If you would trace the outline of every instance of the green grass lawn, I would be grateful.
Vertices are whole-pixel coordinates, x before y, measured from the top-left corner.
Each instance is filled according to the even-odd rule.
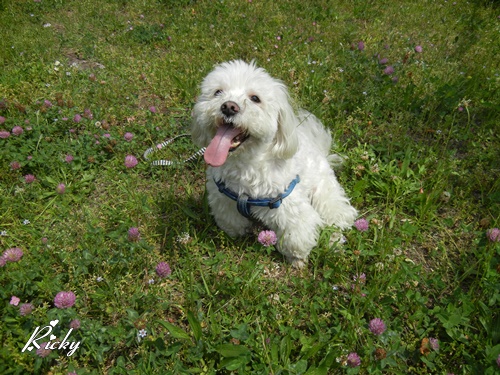
[[[0,374],[9,374],[445,374],[496,374],[500,367],[500,238],[493,229],[500,227],[500,65],[500,9],[496,1],[390,1],[134,0],[126,1],[0,0],[0,253],[4,254],[0,263]],[[233,240],[220,231],[211,218],[205,197],[203,161],[168,167],[151,166],[142,156],[145,150],[189,130],[190,114],[201,81],[216,63],[237,58],[253,60],[286,83],[295,102],[320,117],[336,139],[335,151],[347,158],[338,176],[369,229],[344,231],[345,244],[329,243],[333,228],[325,228],[305,270],[292,269],[276,250],[260,245],[256,236]],[[80,343],[76,349],[23,350],[38,327],[52,332],[43,341]],[[181,160],[197,150],[186,137],[150,158]],[[373,319],[382,319],[384,327],[373,328]]]

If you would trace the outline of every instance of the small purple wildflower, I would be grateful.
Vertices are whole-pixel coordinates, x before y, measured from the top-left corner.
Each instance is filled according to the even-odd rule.
[[[138,241],[140,238],[140,233],[137,227],[131,227],[128,231],[128,240],[134,242]]]
[[[486,234],[488,238],[491,242],[500,242],[500,229],[498,228],[493,228],[486,231]]]
[[[19,248],[17,247],[13,247],[15,248],[10,248],[4,251],[3,255],[2,256],[5,260],[7,262],[17,262],[21,259],[23,255],[23,251]]]
[[[57,294],[54,299],[54,303],[56,307],[61,309],[68,308],[72,307],[75,304],[76,298],[75,294],[71,291],[68,292],[62,291],[58,293]]]
[[[150,106],[149,109],[151,113],[157,113],[157,110],[155,106]]]
[[[81,324],[80,320],[76,319],[75,319],[70,322],[69,327],[73,329],[79,329],[81,325]]]
[[[21,168],[21,166],[19,162],[15,161],[14,161],[10,163],[10,166],[12,170],[16,170]]]
[[[418,45],[416,46],[415,46],[414,50],[416,51],[414,52],[421,53],[423,52],[423,50],[422,46]]]
[[[0,130],[0,139],[5,139],[9,137],[10,137],[10,132],[4,130]]]
[[[358,283],[365,284],[366,282],[366,275],[367,274],[363,273],[358,276],[354,276],[353,279],[356,282],[360,282]]]
[[[83,117],[79,114],[76,114],[73,118],[73,122],[77,123],[81,122],[82,118]]]
[[[24,131],[24,129],[20,126],[15,126],[12,130],[12,134],[13,134],[17,136],[21,135]]]
[[[125,159],[125,166],[128,168],[134,168],[138,163],[138,161],[136,157],[132,155],[127,155]]]
[[[364,232],[368,230],[368,222],[366,219],[362,218],[360,219],[359,219],[354,222],[354,227],[355,225],[356,229],[362,232]]]
[[[44,100],[44,105],[46,108],[50,108],[54,105],[48,100]]]
[[[388,59],[386,58],[382,58],[379,60],[379,64],[384,65],[386,65],[388,63]]]
[[[384,74],[388,75],[392,75],[394,73],[394,69],[393,66],[388,66],[383,70]]]
[[[51,351],[50,349],[46,349],[46,347],[48,344],[48,342],[43,342],[45,343],[40,344],[40,349],[39,347],[36,351],[36,354],[40,357],[44,358],[50,355]]]
[[[258,242],[267,247],[274,245],[277,243],[277,237],[275,232],[270,230],[266,230],[268,231],[261,231],[258,236]]]
[[[438,339],[434,338],[429,338],[429,342],[431,347],[434,351],[438,351],[439,349],[439,343]]]
[[[25,303],[20,306],[20,314],[21,316],[25,316],[29,314],[33,311],[34,307],[31,303]]]
[[[365,45],[363,41],[359,41],[357,47],[359,51],[363,51],[365,49]]]
[[[347,357],[347,365],[352,368],[360,366],[361,362],[360,358],[358,354],[354,352],[351,352]]]
[[[16,296],[12,296],[10,302],[10,304],[14,306],[18,306],[18,305],[20,301],[20,299]]]
[[[124,134],[124,139],[129,142],[133,139],[134,135],[133,133],[128,132]]]
[[[71,163],[74,159],[73,155],[69,154],[68,153],[65,157],[65,162],[67,163]]]
[[[165,262],[159,262],[156,268],[156,273],[160,278],[164,278],[170,275],[171,274],[171,270],[169,264]]]
[[[6,119],[4,118],[6,117],[0,116],[0,125],[4,123],[5,123]]]
[[[35,176],[31,174],[28,174],[24,176],[25,182],[29,184],[33,183],[35,180]]]
[[[372,319],[369,323],[369,328],[372,333],[376,335],[381,335],[386,330],[386,326],[383,320],[379,318],[374,318],[376,319]]]
[[[90,109],[84,109],[84,112],[83,117],[84,117],[88,119],[93,119],[93,115]]]
[[[66,188],[65,184],[61,183],[59,184],[58,185],[56,189],[57,193],[61,195],[65,193],[65,188]]]

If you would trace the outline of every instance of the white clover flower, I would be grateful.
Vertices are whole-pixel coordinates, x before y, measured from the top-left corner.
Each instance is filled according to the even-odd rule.
[[[190,237],[189,233],[185,232],[178,236],[177,235],[176,242],[177,242],[184,245],[190,242],[191,241],[191,237]]]

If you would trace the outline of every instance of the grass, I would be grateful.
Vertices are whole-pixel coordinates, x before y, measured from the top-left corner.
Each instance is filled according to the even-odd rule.
[[[18,247],[24,252],[20,261],[5,263],[0,273],[1,327],[0,372],[4,374],[163,374],[167,373],[338,374],[496,374],[500,352],[499,278],[500,244],[487,239],[487,230],[500,226],[499,99],[499,8],[495,1],[298,2],[157,0],[153,1],[4,1],[0,2],[0,66],[0,130],[6,138],[0,138],[0,251]],[[292,269],[272,247],[262,247],[254,237],[232,240],[215,227],[204,197],[204,167],[202,161],[174,167],[154,167],[140,157],[146,149],[187,130],[199,83],[215,63],[235,58],[254,59],[274,76],[284,80],[297,102],[321,118],[337,139],[335,150],[348,158],[338,177],[369,226],[367,231],[348,230],[343,245],[330,244],[331,227],[325,229],[304,273]],[[53,350],[45,357],[22,350],[36,328],[58,319],[53,334],[62,339],[76,319],[81,325],[70,333],[70,341],[82,343],[71,357],[65,350]],[[180,159],[196,150],[186,139],[153,157]],[[72,291],[76,296],[74,307],[58,309],[53,300],[59,291]],[[369,321],[382,318],[387,328],[380,336],[370,332]],[[168,262],[173,273],[163,279],[154,272],[159,262]],[[123,162],[128,154],[137,157],[139,165],[128,169]],[[141,238],[129,239],[129,228],[138,228]],[[21,316],[20,305],[32,303],[32,311]],[[360,365],[348,362],[349,353],[358,353]],[[36,178],[26,183],[27,174]]]

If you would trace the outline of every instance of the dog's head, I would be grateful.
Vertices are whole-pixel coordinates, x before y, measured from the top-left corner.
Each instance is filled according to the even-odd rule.
[[[298,123],[289,99],[288,91],[282,82],[271,77],[264,69],[256,67],[254,62],[248,64],[240,60],[220,64],[203,80],[199,97],[193,111],[193,120],[191,132],[193,141],[200,146],[207,147],[205,154],[205,162],[217,168],[225,163],[229,153],[242,155],[246,152],[258,147],[272,157],[286,159],[295,154],[298,144],[297,136],[295,131]]]

